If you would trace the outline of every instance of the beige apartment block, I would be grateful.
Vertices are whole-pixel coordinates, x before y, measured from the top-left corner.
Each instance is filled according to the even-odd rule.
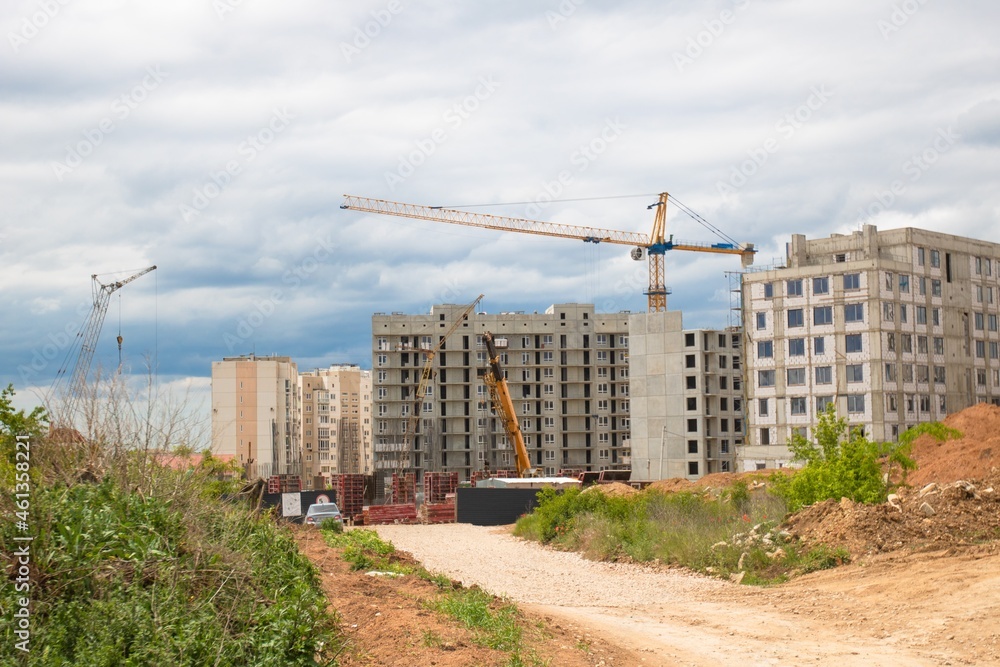
[[[649,481],[677,477],[695,479],[706,474],[735,470],[737,447],[743,444],[743,422],[740,331],[698,330],[683,330],[680,311],[665,312],[632,314],[629,320],[631,421],[632,481]]]
[[[288,357],[250,355],[223,359],[212,363],[212,451],[217,454],[231,454],[242,464],[251,478],[286,474],[301,475],[299,435],[298,376],[296,364]]]
[[[595,314],[593,304],[554,304],[543,313],[505,312],[495,314],[473,313],[451,335],[433,361],[433,376],[420,402],[414,397],[427,356],[467,306],[438,304],[426,315],[377,313],[372,317],[375,473],[383,481],[399,470],[458,472],[463,481],[487,466],[492,470],[514,467],[513,453],[498,419],[492,412],[487,388],[481,378],[487,362],[482,336],[487,330],[494,335],[517,411],[532,465],[550,476],[564,469],[595,470],[629,467],[630,456],[628,313]],[[420,411],[414,442],[406,442],[404,436],[407,420],[415,404]]]
[[[867,436],[877,441],[894,441],[906,429],[918,423],[937,420],[979,402],[1000,402],[1000,265],[1000,244],[911,228],[880,231],[867,224],[858,232],[812,240],[794,234],[788,246],[786,266],[742,276],[742,305],[746,350],[747,440],[740,454],[742,469],[789,465],[788,440],[795,431],[812,438],[818,415],[829,404],[854,427],[863,428]]]
[[[371,410],[372,372],[360,369],[357,365],[334,365],[327,368],[301,373],[299,377],[299,400],[301,408],[301,434],[304,488],[328,488],[333,474],[341,473],[369,474],[372,470],[372,433]]]

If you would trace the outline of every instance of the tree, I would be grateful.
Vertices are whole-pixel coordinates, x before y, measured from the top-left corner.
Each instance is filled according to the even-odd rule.
[[[939,423],[921,424],[905,432],[898,443],[877,443],[866,438],[861,429],[848,429],[846,419],[837,417],[830,404],[814,429],[815,443],[798,434],[793,436],[789,446],[795,460],[805,462],[805,467],[790,477],[776,476],[775,483],[777,492],[786,499],[790,513],[804,506],[828,499],[848,498],[860,503],[879,503],[885,501],[894,483],[890,474],[896,467],[901,471],[902,484],[907,472],[917,466],[909,455],[913,441],[919,434],[928,433],[939,439],[959,436],[958,432]]]
[[[13,399],[15,395],[14,386],[11,384],[0,391],[0,439],[6,459],[10,458],[9,454],[13,452],[17,436],[27,436],[31,439],[35,439],[44,435],[47,429],[48,416],[44,408],[36,407],[29,413],[25,413],[24,410],[15,410],[13,406]]]

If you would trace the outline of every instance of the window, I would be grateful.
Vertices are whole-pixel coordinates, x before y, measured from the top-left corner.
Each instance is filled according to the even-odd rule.
[[[770,387],[775,385],[775,370],[758,370],[758,387]]]
[[[927,383],[929,380],[929,369],[927,365],[916,365],[916,376],[917,382],[923,383]]]
[[[946,381],[946,376],[945,367],[941,366],[934,366],[934,379],[935,383],[944,384]]]
[[[806,397],[790,397],[790,413],[793,415],[802,415],[806,414]]]
[[[850,303],[844,305],[844,310],[845,322],[864,322],[864,303]]]
[[[862,352],[862,334],[849,334],[845,336],[845,353]]]
[[[940,254],[938,250],[932,249],[930,251],[930,259],[931,267],[936,268],[940,268]]]
[[[833,396],[816,396],[816,413],[822,413],[826,411],[828,405],[831,405],[833,402]]]
[[[894,322],[894,304],[891,302],[883,302],[883,320],[887,322]]]
[[[988,330],[995,332],[997,331],[997,325],[998,319],[996,314],[988,314]]]
[[[790,297],[793,296],[802,296],[802,279],[797,279],[795,280],[790,280],[786,281],[786,295]]]
[[[788,342],[789,356],[805,356],[805,339],[801,338],[796,338],[794,339],[789,339]]]
[[[698,428],[698,420],[695,418],[690,418],[686,420],[686,427],[688,432],[697,432]]]
[[[758,399],[758,412],[760,416],[769,416],[769,399],[765,398],[760,398],[762,399]]]
[[[805,368],[801,367],[796,368],[788,368],[786,372],[787,380],[787,385],[801,385],[805,384]]]
[[[942,292],[941,287],[941,281],[938,279],[931,279],[931,292],[933,297],[940,297]]]
[[[981,312],[974,312],[974,326],[976,330],[980,331],[984,330],[984,314]]]
[[[901,342],[902,352],[905,353],[912,353],[912,338],[911,334],[901,334],[900,338]]]
[[[759,358],[769,358],[773,357],[773,341],[769,340],[765,341],[758,341],[757,346],[757,353]]]
[[[803,309],[791,309],[787,311],[788,328],[804,327],[803,313]]]
[[[377,356],[377,365],[379,366],[383,366],[387,364],[387,355],[381,354]]]
[[[998,347],[998,343],[995,341],[991,341],[989,344],[989,353],[991,359],[998,359],[998,352],[1000,352],[1000,347]]]
[[[691,411],[697,410],[697,397],[686,397],[686,409]]]
[[[815,381],[817,385],[824,384],[832,384],[832,366],[817,366],[815,369]]]
[[[935,337],[933,341],[934,354],[944,355],[944,341],[943,337]]]
[[[756,327],[758,330],[762,330],[766,328],[766,312],[757,312],[756,315]]]
[[[848,413],[863,413],[865,410],[865,396],[862,394],[849,394],[847,397],[847,409]]]
[[[894,274],[891,272],[886,272],[885,277],[885,290],[889,291],[891,292],[894,288]]]
[[[863,364],[850,364],[845,367],[846,375],[846,381],[849,383],[856,383],[863,382]]]
[[[907,304],[899,304],[899,308],[900,320],[901,323],[908,323],[908,313]]]
[[[815,355],[821,355],[825,353],[825,337],[815,337],[813,340],[813,350]]]
[[[892,352],[896,350],[895,338],[895,334],[891,332],[886,334],[887,351]]]
[[[698,440],[687,440],[687,452],[690,454],[698,454]]]
[[[696,380],[696,376],[686,376],[686,389],[697,389]]]
[[[896,364],[892,363],[885,363],[885,380],[888,382],[896,382]]]
[[[909,276],[904,274],[899,274],[899,286],[900,292],[905,293],[909,293]]]
[[[918,354],[927,354],[928,350],[928,340],[926,336],[922,335],[917,335],[917,350]]]
[[[985,341],[981,340],[975,340],[975,357],[981,359],[985,358]]]
[[[833,320],[832,315],[832,306],[820,306],[818,307],[814,307],[813,312],[813,323],[815,326],[832,324]]]
[[[696,368],[696,355],[692,354],[687,354],[689,355],[685,355],[685,368]]]
[[[916,306],[916,323],[919,324],[926,325],[927,321],[927,312],[926,307],[922,306]]]
[[[844,274],[843,279],[843,288],[846,290],[853,290],[860,289],[860,273],[854,273],[850,274]]]
[[[918,281],[919,285],[919,292],[920,296],[925,296],[927,292],[927,281],[926,277],[921,276]]]
[[[886,408],[888,412],[897,412],[897,398],[895,394],[886,395]]]
[[[688,464],[688,476],[695,476],[699,475],[699,463],[696,461],[689,461]]]
[[[977,382],[976,382],[978,386],[986,386],[986,369],[976,369]]]
[[[932,326],[940,326],[940,308],[932,308]]]
[[[773,283],[763,283],[764,297],[765,299],[769,299],[773,298]]]
[[[760,445],[770,445],[770,429],[766,428],[762,428],[759,430],[760,438]]]
[[[902,364],[902,378],[904,382],[908,383],[913,381],[913,364]]]
[[[818,295],[821,294],[827,294],[829,291],[829,278],[824,276],[825,277],[817,277],[813,278],[813,293]]]

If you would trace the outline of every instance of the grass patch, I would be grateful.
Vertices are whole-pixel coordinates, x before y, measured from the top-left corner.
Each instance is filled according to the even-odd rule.
[[[539,504],[534,512],[519,519],[515,527],[515,535],[581,553],[592,560],[653,562],[683,566],[723,578],[743,571],[743,582],[764,585],[783,581],[793,574],[808,572],[846,562],[848,553],[821,548],[806,550],[777,527],[788,512],[785,499],[761,489],[751,489],[741,480],[717,495],[690,492],[664,493],[649,489],[633,496],[611,497],[597,491],[585,493],[575,488],[561,493],[547,488],[539,492]]]

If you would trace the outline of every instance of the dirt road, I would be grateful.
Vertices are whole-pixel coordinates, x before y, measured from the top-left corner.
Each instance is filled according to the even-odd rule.
[[[508,598],[545,616],[590,628],[594,634],[646,656],[643,665],[811,665],[841,667],[880,665],[1000,665],[1000,549],[996,543],[957,551],[909,554],[894,552],[834,570],[816,573],[770,590],[740,586],[675,570],[658,570],[639,566],[589,562],[574,554],[554,551],[512,537],[506,529],[475,527],[464,523],[420,526],[377,526],[380,536],[413,555],[429,569]]]

